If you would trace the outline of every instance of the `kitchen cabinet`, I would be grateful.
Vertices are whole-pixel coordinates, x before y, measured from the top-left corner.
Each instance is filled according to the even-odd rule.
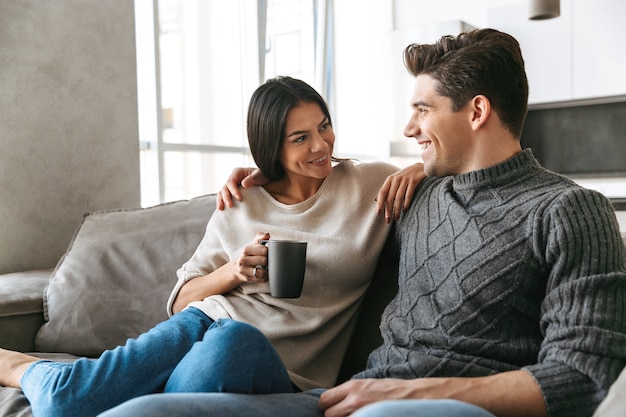
[[[624,21],[626,14],[626,3],[621,0],[561,0],[561,17],[540,21],[532,21],[528,19],[528,6],[526,2],[491,8],[488,13],[489,26],[508,33],[517,38],[520,43],[525,60],[530,89],[529,104],[557,103],[578,100],[589,100],[602,101],[609,98],[626,95],[626,54],[622,53],[620,43],[626,36],[626,25]]]
[[[572,42],[575,48],[573,56],[572,67],[573,95],[575,99],[582,99],[622,95],[626,95],[626,55],[624,51],[623,42],[626,37],[626,3],[622,0],[605,0],[585,1],[575,0],[573,4],[572,25]]]

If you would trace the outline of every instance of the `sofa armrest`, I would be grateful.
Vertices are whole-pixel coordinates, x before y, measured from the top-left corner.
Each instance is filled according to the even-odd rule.
[[[33,351],[36,333],[44,322],[43,309],[43,292],[48,284],[49,278],[53,269],[11,273],[0,275],[0,347],[25,352]]]

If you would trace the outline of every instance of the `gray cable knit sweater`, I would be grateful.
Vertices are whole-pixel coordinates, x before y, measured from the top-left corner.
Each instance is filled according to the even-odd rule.
[[[408,378],[445,376],[482,376],[510,370],[525,369],[533,375],[542,390],[550,416],[590,416],[626,363],[626,271],[623,245],[614,213],[609,201],[599,193],[581,188],[569,180],[542,168],[528,149],[497,166],[453,177],[427,179],[420,184],[412,206],[396,227],[400,250],[399,292],[383,314],[381,328],[384,344],[370,355],[367,369],[356,377],[379,377]]]

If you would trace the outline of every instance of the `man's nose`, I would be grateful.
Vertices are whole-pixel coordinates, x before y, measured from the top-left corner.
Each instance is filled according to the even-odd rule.
[[[414,117],[410,118],[405,127],[403,132],[404,136],[409,137],[416,137],[419,133],[419,123]]]

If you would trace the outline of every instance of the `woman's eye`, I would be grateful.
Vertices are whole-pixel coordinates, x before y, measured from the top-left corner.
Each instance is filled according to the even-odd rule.
[[[294,141],[294,142],[299,143],[299,142],[303,142],[306,138],[305,136],[299,136],[301,137],[297,137]]]

